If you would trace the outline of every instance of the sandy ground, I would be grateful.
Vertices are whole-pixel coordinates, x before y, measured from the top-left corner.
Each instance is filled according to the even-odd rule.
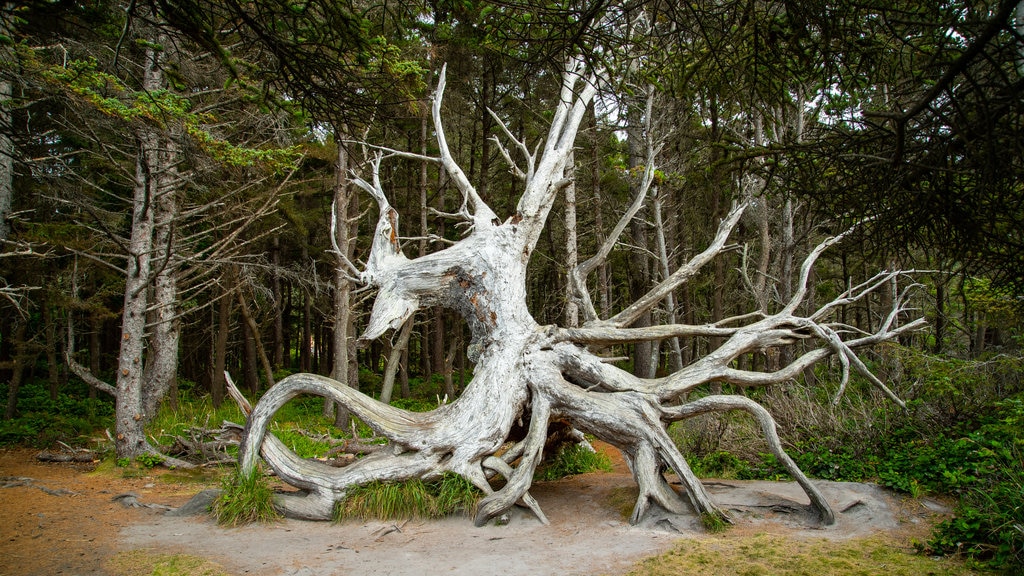
[[[104,563],[119,551],[142,549],[163,553],[185,553],[213,560],[233,574],[299,575],[330,574],[397,575],[449,574],[453,575],[622,574],[641,558],[666,551],[682,538],[706,537],[694,516],[675,517],[643,527],[629,526],[625,516],[636,494],[633,482],[620,463],[613,473],[595,473],[535,485],[532,491],[552,523],[544,527],[526,511],[516,511],[508,525],[477,528],[466,518],[433,521],[324,523],[291,521],[237,528],[220,528],[206,516],[175,517],[153,508],[126,508],[111,498],[132,491],[141,503],[180,506],[203,487],[162,481],[163,471],[154,471],[152,476],[128,479],[89,472],[90,466],[35,463],[33,451],[11,450],[0,452],[0,540],[0,576],[31,574],[104,574]],[[707,485],[714,499],[736,517],[734,531],[838,539],[903,531],[926,522],[941,506],[927,500],[907,502],[874,485],[823,482],[819,485],[838,514],[835,526],[819,528],[809,515],[806,498],[795,483],[722,481],[708,481]]]

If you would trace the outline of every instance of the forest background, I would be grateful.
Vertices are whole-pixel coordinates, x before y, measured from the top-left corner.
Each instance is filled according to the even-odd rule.
[[[577,2],[412,2],[99,0],[4,2],[0,30],[0,384],[6,399],[0,442],[73,442],[127,414],[142,435],[159,412],[206,399],[216,408],[225,400],[225,370],[253,397],[293,371],[328,374],[382,400],[424,409],[455,398],[472,375],[467,328],[461,318],[438,307],[418,314],[395,334],[356,348],[373,295],[354,290],[343,262],[366,257],[377,208],[349,182],[350,172],[365,174],[376,145],[426,155],[438,153],[429,122],[429,98],[443,64],[449,77],[443,112],[450,149],[483,199],[503,217],[515,211],[516,183],[495,140],[504,122],[519,140],[544,134],[566,56],[579,55],[605,75],[574,152],[574,183],[559,200],[528,271],[528,303],[538,322],[574,326],[581,321],[566,278],[579,259],[595,252],[636,198],[645,167],[656,165],[655,184],[589,294],[602,318],[639,296],[707,245],[734,201],[751,202],[725,253],[636,326],[669,320],[701,325],[756,310],[771,312],[790,299],[803,257],[824,238],[857,225],[854,233],[825,253],[814,273],[809,304],[829,301],[887,269],[915,270],[911,306],[929,326],[864,354],[865,361],[909,404],[903,411],[856,378],[844,396],[833,366],[822,365],[789,383],[756,393],[780,423],[780,435],[806,472],[828,479],[873,479],[903,491],[952,493],[962,498],[958,515],[927,545],[938,552],[967,552],[1001,567],[1022,564],[1021,299],[1024,293],[1022,164],[1024,160],[1024,3],[863,1]],[[382,183],[400,217],[406,251],[424,255],[462,236],[444,215],[459,210],[460,194],[438,165],[407,156],[382,164]],[[706,472],[768,477],[780,472],[733,420],[707,419],[673,429],[676,439]],[[614,349],[633,373],[646,377],[676,370],[718,346],[714,337],[686,337]],[[870,334],[902,295],[893,287],[842,308],[842,323]],[[771,371],[801,351],[798,343],[741,357],[743,367]],[[344,432],[348,414],[329,405],[318,408]]]

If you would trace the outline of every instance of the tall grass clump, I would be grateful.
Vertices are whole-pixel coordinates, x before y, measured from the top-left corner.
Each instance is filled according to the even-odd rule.
[[[561,447],[554,460],[541,466],[535,474],[535,479],[545,481],[553,480],[573,475],[586,473],[598,470],[608,471],[612,470],[611,460],[607,455],[580,444],[568,444]]]
[[[439,479],[425,482],[417,478],[400,482],[373,482],[348,489],[346,497],[335,505],[334,518],[338,522],[353,518],[363,520],[371,519],[390,520],[416,518],[438,518],[456,515],[470,516],[475,515],[477,504],[483,493],[458,474],[446,473]]]
[[[212,512],[219,525],[236,526],[257,522],[266,523],[277,519],[281,516],[273,506],[273,493],[265,476],[257,469],[249,473],[238,472],[224,479],[222,492],[212,505]]]

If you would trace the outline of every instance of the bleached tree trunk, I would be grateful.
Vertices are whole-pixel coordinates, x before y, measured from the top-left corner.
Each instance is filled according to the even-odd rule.
[[[566,268],[573,271],[578,265],[578,253],[575,174],[574,167],[574,156],[571,152],[567,161],[567,168],[565,176],[569,181],[565,188],[564,198],[565,204],[566,254]],[[567,327],[577,327],[579,323],[579,312],[571,283],[566,283],[566,295],[565,322]]]
[[[670,276],[670,270],[668,254],[666,244],[666,236],[665,223],[662,216],[662,196],[656,191],[652,199],[652,209],[654,221],[654,229],[660,272],[663,280]],[[669,339],[670,348],[669,361],[669,371],[676,372],[683,368],[682,351],[678,337],[673,337]],[[664,302],[666,320],[667,324],[677,324],[675,295],[671,291],[666,294]]]
[[[890,390],[869,372],[852,351],[916,328],[920,321],[893,327],[906,295],[900,294],[889,317],[874,334],[860,334],[846,341],[829,318],[843,303],[860,300],[898,274],[881,274],[803,317],[797,314],[807,294],[807,278],[817,257],[839,239],[825,240],[805,259],[793,298],[773,314],[748,314],[710,325],[631,326],[720,254],[746,206],[734,206],[725,216],[708,246],[618,313],[601,321],[586,295],[585,278],[607,254],[608,242],[570,274],[586,321],[580,328],[539,325],[526,307],[526,269],[556,198],[569,183],[563,178],[580,122],[596,90],[594,76],[586,77],[580,63],[569,62],[546,142],[533,150],[498,122],[513,149],[498,148],[524,185],[515,213],[502,219],[485,203],[451,156],[439,114],[446,79],[442,70],[431,111],[442,165],[464,198],[457,214],[470,229],[462,240],[440,251],[410,259],[402,252],[398,236],[398,213],[390,204],[379,180],[380,156],[372,165],[372,179],[354,178],[354,182],[377,201],[380,213],[360,281],[379,290],[361,340],[366,342],[405,325],[418,310],[439,305],[462,316],[472,336],[466,353],[475,366],[473,377],[457,399],[430,412],[412,413],[379,402],[335,380],[312,374],[292,374],[266,393],[251,412],[239,455],[241,472],[252,472],[261,456],[280,478],[301,492],[275,495],[275,504],[289,516],[317,519],[330,518],[335,503],[354,485],[369,482],[436,478],[447,471],[461,474],[484,492],[475,523],[483,524],[519,503],[530,508],[541,522],[548,521],[528,490],[542,455],[550,419],[556,417],[621,449],[640,489],[631,520],[636,523],[656,513],[687,510],[727,519],[726,513],[715,505],[666,431],[668,423],[710,412],[745,410],[757,420],[771,452],[803,488],[823,524],[835,520],[829,504],[783,450],[770,413],[754,401],[739,395],[711,395],[688,403],[680,399],[690,391],[719,381],[742,387],[764,386],[784,380],[830,355],[839,355],[845,370],[854,369],[893,398]],[[339,469],[300,458],[267,431],[272,417],[290,398],[311,393],[335,399],[391,443],[391,447]],[[663,378],[641,378],[606,363],[586,347],[668,339],[679,336],[717,337],[723,341],[719,348]],[[773,373],[736,369],[734,360],[755,350],[803,339],[817,339],[821,344]],[[526,437],[501,452],[515,421],[528,421]],[[685,494],[677,493],[664,474],[666,467],[676,472]],[[649,188],[655,171],[648,161],[641,188]],[[624,219],[609,238],[611,245],[629,222]],[[496,490],[487,479],[496,475],[506,480]],[[422,155],[388,150],[388,154],[422,159]]]

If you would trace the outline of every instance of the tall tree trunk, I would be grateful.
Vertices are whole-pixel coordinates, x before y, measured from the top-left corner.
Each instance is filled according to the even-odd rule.
[[[663,280],[668,279],[670,274],[669,262],[666,244],[666,235],[665,224],[662,217],[662,197],[657,189],[652,197],[652,203],[657,251],[660,267],[660,272]],[[669,339],[670,348],[669,361],[669,368],[671,372],[675,372],[683,368],[682,352],[678,336]],[[671,324],[676,324],[676,306],[674,293],[670,291],[665,297],[666,323]]]
[[[283,312],[284,308],[280,268],[281,264],[280,255],[280,237],[276,234],[272,239],[271,260],[272,268],[271,273],[272,277],[273,309],[273,367],[276,369],[284,367],[284,357],[285,341]]]
[[[249,326],[248,322],[242,322],[242,352],[243,364],[242,368],[244,385],[253,397],[257,397],[259,392],[259,361],[256,350],[256,338],[258,337]]]
[[[212,366],[212,372],[210,376],[210,384],[211,402],[215,408],[219,408],[224,398],[226,386],[225,375],[227,364],[227,352],[230,329],[231,310],[233,299],[231,292],[237,288],[233,270],[229,268],[223,275],[220,295],[217,304],[217,316],[215,325]]]
[[[178,210],[177,194],[178,178],[174,167],[177,161],[176,145],[171,139],[163,139],[162,149],[159,153],[161,159],[154,201],[154,222],[153,245],[155,274],[153,280],[153,302],[150,308],[151,327],[143,388],[143,401],[144,413],[147,422],[156,415],[159,404],[176,383],[178,370],[179,354],[180,324],[178,317],[178,301],[176,275],[178,268],[174,231]],[[176,398],[172,398],[172,403],[176,404]]]
[[[28,361],[27,343],[25,339],[27,330],[27,320],[19,318],[15,320],[16,324],[13,334],[13,344],[10,379],[8,383],[8,393],[4,416],[7,421],[11,419],[16,415],[17,397],[23,377],[25,365]]]
[[[648,254],[648,233],[643,207],[630,224],[631,241],[634,247],[629,256],[629,292],[632,300],[636,300],[650,289],[651,284],[650,265]],[[639,101],[627,107],[626,118],[630,174],[636,174],[638,168],[643,166],[647,160],[647,156],[644,143],[646,138],[645,121]],[[643,378],[650,378],[654,376],[657,366],[657,344],[650,341],[642,341],[634,344],[634,374]],[[647,310],[631,326],[635,328],[651,327],[652,316]],[[634,198],[641,192],[638,179],[632,178],[630,186],[630,198]]]
[[[261,332],[255,318],[249,306],[244,294],[241,283],[239,283],[238,288],[235,294],[243,320],[250,334],[253,335],[253,345],[255,353],[255,358],[264,372],[264,376],[267,382],[267,387],[272,387],[275,383],[273,372],[273,367],[267,354],[260,337]],[[256,382],[258,386],[258,376]]]
[[[601,195],[601,140],[597,121],[596,112],[592,104],[587,112],[591,122],[590,127],[592,132],[591,155],[592,170],[591,175],[591,186],[593,195],[594,217],[595,228],[598,236],[598,243],[603,242],[605,235],[602,209],[604,205]],[[602,261],[597,267],[598,279],[598,310],[600,319],[607,318],[610,314],[610,293],[608,267],[606,261]]]
[[[150,450],[144,431],[146,416],[143,400],[144,360],[149,286],[151,281],[155,207],[159,192],[157,180],[162,169],[161,138],[151,127],[143,126],[138,129],[136,136],[139,148],[136,161],[136,170],[132,204],[131,230],[126,261],[126,277],[122,319],[121,342],[118,360],[116,389],[117,397],[115,412],[115,448],[118,458],[131,458]],[[161,67],[162,51],[152,47],[145,50],[143,90],[154,94],[163,87],[163,75]]]
[[[565,188],[565,218],[566,240],[566,269],[574,270],[578,264],[576,197],[574,154],[570,153],[566,165],[565,176],[570,182]],[[577,327],[579,323],[579,309],[573,294],[573,288],[571,283],[566,283],[565,292],[566,296],[565,321],[567,327]]]
[[[45,352],[48,366],[47,371],[50,399],[56,403],[58,396],[60,381],[59,369],[61,365],[58,361],[58,344],[56,336],[56,323],[53,317],[53,311],[48,298],[44,300],[42,308],[45,337]]]
[[[337,252],[333,283],[333,304],[334,318],[331,341],[332,353],[331,378],[358,388],[358,374],[355,380],[351,379],[350,363],[354,362],[356,356],[350,345],[350,332],[352,324],[351,299],[351,285],[348,275],[347,263],[351,262],[354,251],[350,219],[352,195],[348,174],[350,164],[346,142],[349,138],[347,125],[336,129],[335,139],[338,146],[335,168],[334,192],[332,202],[333,219],[331,228],[332,240]],[[333,419],[337,427],[347,428],[351,416],[344,406],[337,406],[329,399],[324,402],[324,416]]]
[[[420,155],[424,158],[419,164],[419,178],[418,182],[419,200],[419,229],[420,239],[418,245],[418,255],[421,257],[426,255],[428,251],[428,239],[430,232],[428,221],[429,207],[428,201],[429,181],[429,167],[430,161],[426,159],[428,155],[429,135],[429,119],[430,105],[425,100],[421,107],[422,111],[420,119],[419,144]],[[428,381],[432,374],[431,353],[432,348],[431,331],[433,324],[433,315],[429,310],[422,322],[422,332],[420,336],[420,368],[424,381]]]
[[[13,200],[14,158],[15,150],[9,129],[12,125],[11,103],[13,94],[13,84],[5,78],[0,80],[0,243],[8,239],[11,229],[7,219],[11,212]],[[6,67],[10,65],[10,49],[7,45],[0,47],[0,62]],[[5,18],[0,24],[0,35],[8,37]],[[10,4],[5,2],[5,11]]]
[[[102,369],[101,357],[102,353],[101,337],[103,328],[105,322],[103,316],[98,313],[93,313],[90,318],[89,345],[89,369],[93,375],[100,376]],[[94,400],[97,396],[97,391],[95,386],[89,386],[89,398]]]

